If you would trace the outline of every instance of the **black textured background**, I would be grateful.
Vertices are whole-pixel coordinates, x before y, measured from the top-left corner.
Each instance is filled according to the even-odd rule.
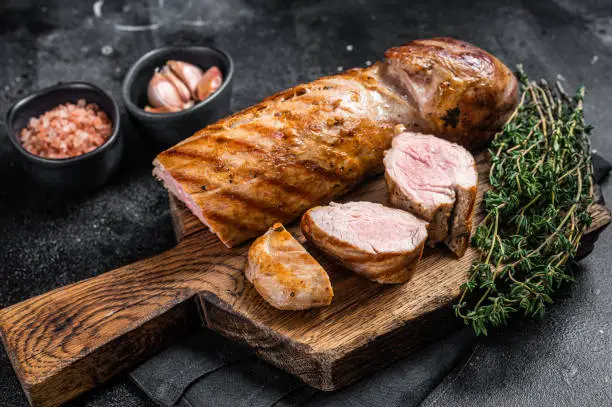
[[[11,102],[33,90],[61,81],[84,80],[103,86],[119,99],[122,78],[132,62],[145,52],[161,45],[214,44],[232,53],[236,63],[233,110],[243,108],[278,90],[336,71],[341,67],[362,66],[379,58],[387,48],[415,38],[446,35],[467,40],[491,52],[512,67],[522,61],[529,75],[561,79],[569,90],[581,84],[587,85],[586,117],[595,127],[592,146],[608,157],[612,157],[612,0],[500,1],[331,1],[307,2],[234,0],[202,1],[174,0],[158,1],[103,1],[101,18],[94,15],[94,1],[60,1],[1,0],[0,5],[0,111],[4,112]],[[17,166],[4,133],[0,139],[0,308],[165,250],[174,244],[165,192],[150,175],[155,146],[126,126],[128,147],[119,173],[100,191],[81,197],[60,196],[38,189]],[[612,400],[612,228],[603,233],[593,253],[581,263],[577,284],[561,296],[542,322],[519,322],[480,341],[468,361],[455,369],[424,402],[424,406],[521,405],[578,406],[611,406]],[[152,403],[130,383],[121,378],[81,398],[74,404],[94,406],[143,406]],[[0,406],[26,406],[26,401],[3,350],[0,354]],[[135,32],[118,30],[118,24],[154,24],[157,29]],[[603,193],[612,203],[612,184],[604,182]]]

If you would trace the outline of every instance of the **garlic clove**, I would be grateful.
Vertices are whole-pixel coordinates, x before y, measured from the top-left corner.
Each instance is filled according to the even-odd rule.
[[[191,93],[186,84],[181,81],[181,79],[176,76],[168,67],[169,66],[165,66],[160,70],[160,74],[164,76],[169,81],[174,85],[177,90],[179,95],[184,103],[185,103],[191,100]]]
[[[149,104],[155,107],[177,108],[180,110],[184,103],[177,89],[165,76],[158,72],[155,72],[148,85],[147,93]]]
[[[155,113],[170,113],[179,111],[182,110],[178,108],[166,107],[152,107],[147,105],[144,109],[146,112]]]
[[[196,94],[198,100],[202,101],[208,97],[216,91],[220,87],[223,82],[223,76],[220,70],[216,65],[210,68],[203,74],[201,79],[198,84]]]
[[[195,97],[198,84],[202,78],[203,72],[200,68],[192,64],[183,61],[170,60],[166,64],[170,69],[187,87],[191,93],[193,97]]]
[[[156,113],[171,113],[178,112],[182,110],[187,109],[193,106],[195,102],[192,100],[190,100],[186,102],[180,107],[169,106],[157,107],[145,106],[144,110],[147,112]]]

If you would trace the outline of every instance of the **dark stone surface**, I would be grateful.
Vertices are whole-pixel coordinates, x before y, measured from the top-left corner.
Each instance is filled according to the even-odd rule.
[[[131,63],[150,48],[170,44],[214,44],[228,51],[236,60],[233,109],[241,109],[280,89],[330,73],[341,67],[362,66],[379,58],[386,48],[420,37],[447,35],[467,40],[490,51],[511,66],[522,61],[529,75],[553,78],[560,73],[568,90],[584,83],[587,87],[586,118],[595,125],[592,145],[606,156],[612,156],[612,113],[612,4],[609,0],[501,1],[429,1],[418,4],[380,0],[300,2],[233,0],[192,2],[185,0],[166,1],[162,11],[156,1],[104,1],[101,18],[94,15],[93,1],[51,1],[7,0],[0,2],[0,109],[3,113],[13,100],[34,90],[60,81],[81,80],[95,82],[119,98],[122,77]],[[84,196],[68,196],[38,189],[17,166],[4,134],[0,137],[0,307],[163,251],[174,244],[165,191],[150,175],[150,162],[157,148],[127,126],[126,136],[128,144],[120,172],[98,192]],[[513,405],[598,406],[612,405],[612,228],[603,233],[593,253],[582,262],[577,284],[565,293],[542,322],[519,322],[480,341],[470,360],[445,379],[423,404],[427,406]],[[130,382],[120,378],[74,403],[95,406],[142,406],[151,404]],[[0,354],[0,406],[23,406],[27,403],[3,350]],[[158,29],[142,31],[124,31],[128,24],[154,24]],[[608,201],[612,200],[612,183],[604,182],[602,190]]]

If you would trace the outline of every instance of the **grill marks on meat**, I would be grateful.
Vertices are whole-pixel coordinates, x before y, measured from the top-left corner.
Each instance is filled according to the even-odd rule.
[[[300,310],[329,305],[333,297],[333,292],[329,278],[326,272],[320,265],[304,248],[281,224],[277,223],[266,233],[254,241],[249,250],[247,267],[245,271],[246,277],[254,286],[258,292],[269,304],[278,309],[285,310]]]
[[[429,233],[429,244],[445,242],[456,255],[462,256],[468,247],[472,224],[472,219],[477,189],[477,173],[472,155],[460,146],[433,136],[406,132],[394,137],[391,149],[385,155],[384,162],[386,170],[385,176],[390,193],[390,201],[393,206],[409,211],[430,222]]]
[[[348,268],[369,279],[381,283],[403,283],[410,279],[422,254],[427,235],[427,223],[406,212],[370,202],[353,202],[344,204],[332,203],[328,206],[312,208],[305,213],[301,221],[301,229],[307,239]]]
[[[362,76],[368,76],[367,72],[359,71],[340,76],[321,79],[267,99],[255,108],[247,109],[248,120],[235,115],[203,130],[190,139],[161,154],[157,159],[155,173],[175,195],[184,200],[193,212],[227,245],[231,247],[261,233],[262,229],[276,222],[289,222],[314,205],[327,202],[345,193],[365,177],[382,172],[382,158],[395,132],[395,125],[386,116],[389,111],[399,111],[400,116],[407,110],[385,108],[387,89],[378,90]]]
[[[365,178],[383,171],[382,160],[384,151],[389,148],[398,123],[411,130],[431,132],[469,146],[483,145],[513,110],[517,102],[516,80],[510,71],[494,57],[471,45],[452,39],[419,40],[387,51],[385,62],[363,69],[353,69],[340,74],[319,79],[276,94],[255,105],[205,128],[157,157],[154,173],[172,193],[181,199],[227,246],[231,247],[263,233],[275,222],[289,223],[310,207],[326,203],[342,195]]]

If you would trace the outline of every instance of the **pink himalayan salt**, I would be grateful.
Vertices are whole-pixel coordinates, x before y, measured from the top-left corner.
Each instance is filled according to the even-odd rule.
[[[112,134],[112,124],[106,113],[100,109],[98,105],[92,103],[88,103],[83,99],[79,99],[77,104],[67,103],[58,106],[44,113],[37,118],[31,118],[27,126],[20,131],[20,139],[24,148],[32,154],[47,158],[57,159],[75,157],[89,152],[101,146]]]

